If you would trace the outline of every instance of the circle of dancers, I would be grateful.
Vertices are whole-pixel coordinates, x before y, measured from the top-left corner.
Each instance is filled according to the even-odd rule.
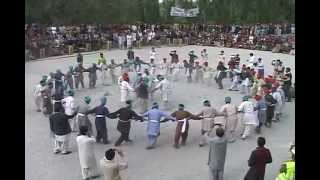
[[[132,120],[143,122],[147,121],[147,133],[148,140],[146,148],[148,150],[156,148],[157,139],[160,135],[160,124],[170,121],[176,122],[173,147],[178,149],[186,145],[191,120],[201,120],[201,131],[199,141],[199,147],[205,146],[208,142],[208,138],[216,135],[216,130],[222,128],[226,133],[228,142],[233,143],[238,139],[236,133],[237,126],[241,123],[241,139],[245,141],[255,130],[259,135],[264,127],[271,128],[273,122],[280,122],[282,115],[282,109],[286,102],[290,102],[295,93],[292,84],[292,76],[290,67],[285,67],[281,60],[273,60],[271,65],[275,68],[273,74],[265,75],[263,60],[252,53],[241,63],[239,54],[231,55],[228,61],[223,50],[217,57],[218,63],[216,68],[210,67],[207,49],[202,49],[199,58],[193,50],[188,53],[189,60],[181,60],[176,50],[170,52],[171,61],[163,58],[161,63],[155,48],[151,48],[149,63],[143,60],[130,48],[127,53],[127,58],[117,65],[112,58],[108,64],[104,55],[100,52],[97,62],[88,67],[84,67],[82,54],[78,53],[76,66],[70,66],[65,74],[58,69],[55,73],[51,72],[49,76],[44,75],[35,89],[34,94],[37,112],[41,112],[50,120],[50,130],[54,139],[54,154],[67,154],[71,153],[68,146],[71,132],[79,132],[77,139],[78,147],[83,142],[110,144],[107,127],[107,118],[118,120],[117,129],[120,135],[114,144],[118,148],[123,142],[131,143],[130,134]],[[189,83],[202,84],[208,88],[215,81],[219,89],[224,89],[223,80],[228,79],[232,82],[228,91],[239,91],[242,96],[242,102],[238,105],[234,104],[231,97],[224,97],[224,106],[217,108],[212,106],[210,100],[202,101],[203,107],[199,112],[194,114],[188,111],[184,104],[178,104],[175,111],[170,105],[174,90],[173,84],[183,81],[181,77],[185,77],[185,82]],[[98,72],[103,86],[109,86],[106,81],[109,77],[113,85],[119,87],[121,108],[111,113],[106,106],[108,99],[106,94],[100,98],[100,104],[94,107],[90,107],[91,99],[90,95],[83,97],[79,104],[75,104],[75,94],[80,88],[85,89],[84,74],[88,74],[88,86],[90,90],[97,86]],[[92,139],[93,133],[92,124],[88,115],[95,115],[96,136]],[[123,155],[120,149],[115,148],[107,155],[112,156],[117,152]],[[133,110],[135,100],[139,104],[139,113]],[[82,170],[83,177],[89,177],[91,172]],[[121,76],[116,76],[117,68],[120,68]],[[87,139],[80,139],[85,135]],[[156,99],[161,99],[157,103]],[[135,99],[131,100],[133,95]],[[79,154],[81,160],[81,152]]]

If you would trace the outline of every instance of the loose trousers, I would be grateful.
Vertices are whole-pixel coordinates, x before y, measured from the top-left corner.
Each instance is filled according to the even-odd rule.
[[[105,119],[101,119],[97,120],[96,118],[95,122],[97,134],[96,137],[96,142],[100,142],[101,138],[102,139],[104,144],[108,142],[107,128],[106,126]]]
[[[68,151],[69,145],[69,138],[70,138],[69,134],[65,135],[55,135],[54,138],[54,151],[55,153],[58,152],[66,153]]]
[[[223,180],[223,176],[224,170],[217,170],[209,168],[209,180]]]
[[[120,132],[121,134],[117,141],[116,140],[115,146],[119,146],[123,141],[130,141],[129,137],[129,133],[130,131],[126,132]]]
[[[148,107],[148,99],[139,98],[139,103],[140,101],[139,105],[140,103],[140,113],[143,113],[147,111]]]
[[[180,143],[185,144],[188,136],[189,123],[187,121],[186,124],[185,132],[182,133],[181,130],[182,130],[183,122],[178,122],[176,128],[175,137],[174,139],[174,143],[175,145],[179,145],[180,137],[182,137],[182,142]]]
[[[75,76],[75,85],[78,90],[79,84],[80,83],[82,87],[83,88],[84,88],[84,84],[83,77]]]
[[[254,125],[252,124],[243,124],[243,129],[242,127],[243,131],[242,129],[243,134],[242,132],[242,138],[246,138],[247,137],[251,134],[252,130],[254,127]]]
[[[207,139],[209,135],[209,131],[201,130],[201,135],[199,145],[202,145],[200,146],[207,144]]]
[[[97,167],[92,167],[90,168],[81,168],[82,176],[84,180],[87,179],[94,177],[98,175],[98,172]]]
[[[156,144],[158,136],[152,135],[148,135],[148,142],[149,146],[154,146]]]

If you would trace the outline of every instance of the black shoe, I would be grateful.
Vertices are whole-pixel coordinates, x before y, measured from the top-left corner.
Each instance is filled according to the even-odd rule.
[[[37,112],[41,112],[40,108],[39,110],[38,108]]]
[[[101,175],[97,175],[90,177],[93,179],[101,177],[99,176]]]
[[[131,143],[134,142],[130,139],[126,140],[125,142]]]
[[[181,142],[181,146],[185,146],[186,144],[184,141],[182,144]]]
[[[178,146],[180,145],[174,145],[173,147],[177,149],[181,148]]]
[[[58,154],[62,151],[57,150],[59,151],[55,151],[54,154]]]
[[[204,145],[203,144],[199,144],[199,147],[203,147]]]
[[[156,148],[153,146],[147,146],[146,149],[148,150]]]

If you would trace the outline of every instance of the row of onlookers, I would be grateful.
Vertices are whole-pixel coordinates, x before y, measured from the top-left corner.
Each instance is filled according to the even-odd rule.
[[[277,46],[276,52],[289,53],[295,46],[295,39],[294,35],[295,31],[294,25],[288,24],[274,24],[236,25],[209,25],[205,26],[201,25],[152,25],[148,24],[136,25],[107,25],[109,26],[95,25],[65,26],[57,26],[32,24],[25,26],[25,39],[26,59],[34,59],[58,55],[71,54],[75,52],[81,52],[105,49],[119,48],[122,49],[132,47],[140,48],[141,46],[152,45],[196,45],[219,46],[250,49],[265,50],[271,51]]]

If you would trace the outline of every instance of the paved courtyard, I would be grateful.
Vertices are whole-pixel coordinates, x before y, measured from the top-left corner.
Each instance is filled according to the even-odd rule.
[[[200,121],[190,121],[189,135],[186,146],[177,150],[172,147],[176,122],[161,123],[161,135],[158,140],[157,148],[149,151],[145,150],[147,141],[146,128],[147,122],[132,122],[132,128],[130,134],[133,144],[120,146],[124,151],[129,163],[129,168],[121,172],[124,180],[205,180],[209,177],[207,164],[208,154],[208,146],[199,148],[198,144],[200,137]],[[81,180],[81,172],[74,132],[72,136],[70,146],[72,155],[53,155],[53,141],[49,133],[49,120],[40,113],[36,113],[33,97],[33,89],[43,75],[46,75],[59,69],[63,72],[67,70],[69,65],[75,65],[76,60],[75,56],[65,58],[49,58],[37,61],[25,63],[25,118],[25,164],[25,170],[26,180]],[[224,96],[230,96],[236,105],[240,104],[242,96],[239,92],[231,92],[227,90],[231,83],[228,78],[223,81],[225,89],[219,90],[215,83],[210,87],[199,84],[188,84],[185,77],[181,75],[180,82],[173,84],[172,104],[173,108],[170,112],[175,111],[179,103],[185,104],[185,109],[195,114],[201,111],[203,100],[207,99],[211,101],[213,106],[220,109],[224,102]],[[274,160],[266,169],[266,180],[274,180],[282,161],[287,160],[290,156],[288,151],[289,145],[295,136],[295,101],[286,104],[283,110],[284,116],[280,123],[274,123],[271,129],[265,128],[261,132],[266,139],[266,147],[270,149]],[[281,59],[285,66],[291,67],[293,74],[293,82],[295,75],[295,56],[268,52],[225,48],[194,46],[185,46],[183,47],[171,47],[155,48],[159,54],[157,59],[158,63],[165,57],[170,60],[169,51],[176,49],[180,60],[188,59],[188,52],[193,49],[200,58],[200,51],[205,47],[209,54],[209,66],[216,68],[218,53],[223,49],[228,59],[231,54],[240,54],[242,64],[252,51],[256,57],[261,57],[264,62],[267,74],[272,72],[271,60],[276,59]],[[256,146],[256,133],[244,142],[240,138],[234,143],[228,144],[224,180],[242,180],[248,168],[247,161],[251,152]],[[81,89],[75,92],[76,103],[88,94],[92,97],[92,106],[97,105],[101,96],[107,92],[109,92],[107,106],[112,113],[120,107],[120,96],[117,85],[107,86],[102,86],[99,79],[95,89]],[[116,129],[117,120],[108,119],[107,123],[109,139],[113,142],[112,145],[106,145],[96,144],[95,149],[96,157],[98,161],[104,156],[104,151],[113,146],[113,144],[120,134]],[[126,56],[127,51],[122,50],[103,51],[108,63],[112,58],[119,64]],[[84,55],[84,67],[89,66],[98,59],[100,54]],[[144,49],[134,50],[136,55],[140,56],[142,60],[149,61],[149,47]],[[88,87],[88,77],[85,73],[85,86]],[[91,121],[94,122],[94,118],[90,116]]]

